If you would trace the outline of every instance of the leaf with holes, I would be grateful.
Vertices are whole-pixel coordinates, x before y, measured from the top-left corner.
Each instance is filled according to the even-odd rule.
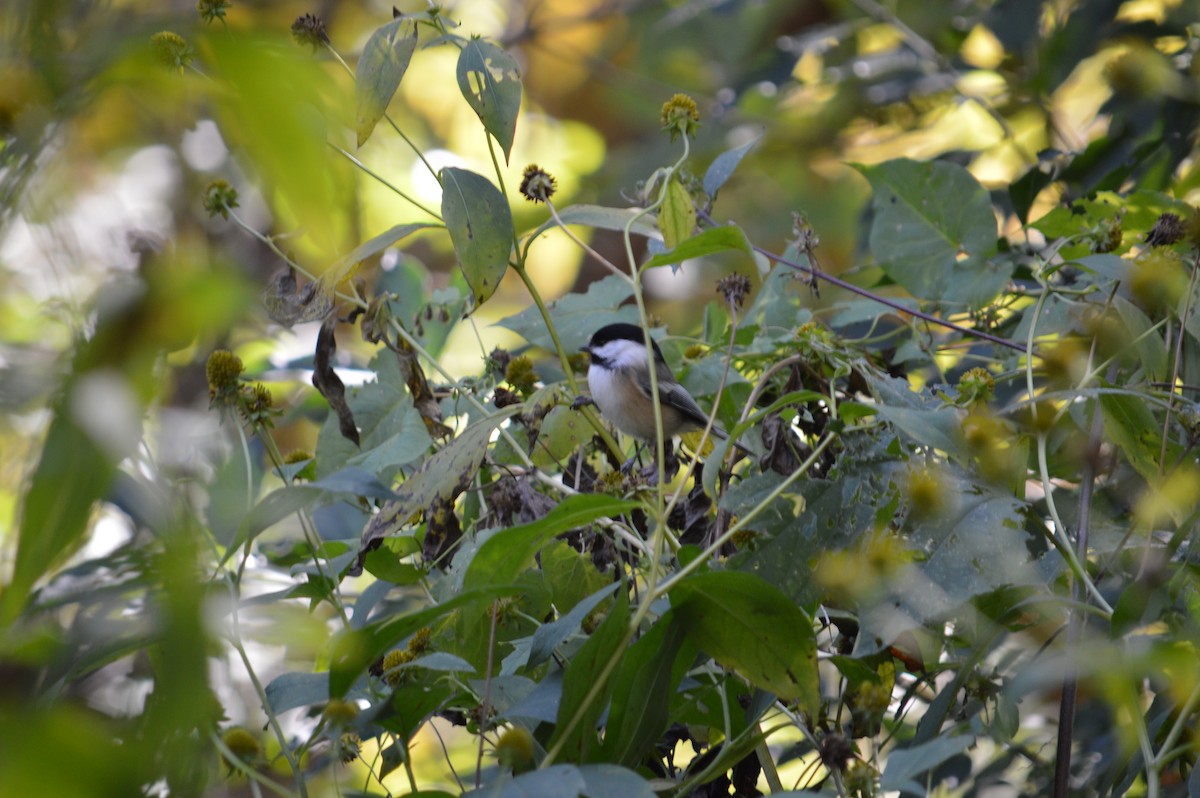
[[[513,220],[508,202],[497,188],[485,177],[467,170],[449,167],[442,170],[443,190],[441,209],[461,268],[473,292],[475,309],[493,295],[506,271],[513,242]]]
[[[501,48],[480,39],[471,39],[462,49],[457,66],[457,78],[462,94],[479,117],[485,128],[496,140],[504,151],[507,163],[513,144],[516,124],[521,102],[522,88],[519,66],[516,60]]]

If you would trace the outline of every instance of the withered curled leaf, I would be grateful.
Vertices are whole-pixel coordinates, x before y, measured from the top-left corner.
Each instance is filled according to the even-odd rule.
[[[351,409],[345,399],[345,386],[332,367],[332,361],[337,348],[334,330],[337,321],[331,317],[323,323],[318,336],[314,359],[314,373],[312,379],[313,384],[326,400],[337,415],[342,436],[361,446],[360,438]]]

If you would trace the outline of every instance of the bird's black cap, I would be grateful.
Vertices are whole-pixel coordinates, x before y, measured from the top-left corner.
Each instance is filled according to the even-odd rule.
[[[605,326],[597,330],[591,337],[585,350],[590,350],[615,340],[627,340],[645,345],[645,333],[641,327],[630,323],[613,323]],[[663,354],[656,341],[650,338],[657,360],[665,360]]]

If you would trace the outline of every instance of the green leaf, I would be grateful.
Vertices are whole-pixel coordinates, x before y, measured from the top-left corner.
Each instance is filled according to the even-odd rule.
[[[563,224],[585,226],[619,232],[623,232],[628,225],[632,234],[657,239],[661,237],[654,215],[646,212],[639,208],[614,208],[585,204],[570,205],[558,212]],[[558,226],[557,221],[551,218],[540,226],[530,234],[532,238],[536,238],[548,230]]]
[[[357,65],[355,82],[357,144],[360,148],[367,141],[378,121],[382,117],[409,65],[417,44],[417,28],[415,20],[403,17],[392,20],[378,28],[367,41]]]
[[[589,798],[655,798],[656,794],[650,783],[640,775],[630,770],[610,764],[579,765],[578,770],[585,784],[583,794]]]
[[[584,619],[617,588],[616,582],[604,586],[576,604],[571,610],[556,620],[538,627],[531,639],[525,664],[529,666],[535,666],[547,660],[553,655],[554,649],[579,629]]]
[[[1099,398],[1106,436],[1121,449],[1133,467],[1145,478],[1152,481],[1158,481],[1158,460],[1161,444],[1161,429],[1144,399],[1131,395],[1104,393]]]
[[[1054,180],[1051,173],[1043,169],[1039,162],[1033,165],[1028,171],[1009,186],[1008,193],[1016,215],[1022,224],[1026,224],[1028,220],[1028,215],[1038,194]]]
[[[725,571],[695,574],[679,582],[671,591],[672,605],[689,637],[720,664],[735,670],[755,685],[788,700],[798,699],[807,711],[815,713],[820,703],[817,674],[816,645],[811,619],[781,591],[758,577],[747,573]]]
[[[496,140],[504,151],[507,163],[513,144],[516,124],[521,102],[522,89],[519,65],[513,57],[499,47],[480,39],[470,39],[462,49],[457,66],[457,80],[463,96],[479,117],[485,128]]]
[[[649,268],[680,263],[686,260],[720,252],[732,250],[742,251],[748,255],[754,255],[750,245],[741,227],[731,224],[705,230],[697,235],[688,238],[673,249],[659,254],[647,261],[644,267]]]
[[[442,603],[407,615],[390,617],[368,624],[361,628],[344,631],[332,640],[329,679],[329,693],[331,697],[342,697],[366,668],[391,648],[423,627],[428,626],[435,620],[460,607],[518,593],[521,589],[515,585],[493,586],[481,589],[465,591]]]
[[[473,293],[475,309],[493,295],[506,271],[513,243],[513,224],[511,210],[504,196],[488,179],[470,171],[447,166],[441,171],[443,192],[441,210],[449,232],[459,264]]]
[[[334,266],[321,275],[321,280],[328,286],[333,288],[352,275],[360,263],[384,251],[396,243],[417,231],[441,226],[433,223],[409,223],[397,225],[363,243],[337,262]]]
[[[1113,305],[1126,329],[1126,336],[1122,339],[1132,344],[1132,360],[1144,369],[1147,377],[1152,380],[1161,381],[1166,379],[1168,366],[1168,354],[1162,337],[1156,334],[1146,334],[1154,324],[1141,309],[1123,297],[1115,296],[1112,301]]]
[[[669,724],[669,702],[684,674],[673,667],[684,644],[686,635],[683,625],[676,620],[674,613],[668,612],[628,650],[613,678],[614,688],[609,716],[606,722],[603,755],[604,760],[630,766],[640,764],[656,741],[660,739]]]
[[[545,516],[533,522],[498,532],[481,545],[468,566],[463,579],[464,588],[473,588],[485,585],[510,582],[531,564],[539,549],[550,539],[559,534],[590,523],[601,517],[611,517],[640,507],[640,503],[597,494],[577,494],[567,498]]]
[[[974,738],[969,736],[951,736],[933,740],[927,743],[904,749],[893,750],[889,755],[881,779],[880,788],[885,791],[901,790],[923,794],[927,791],[925,787],[917,782],[916,778],[965,750],[974,743]]]
[[[608,702],[607,695],[611,688],[611,679],[597,697],[584,707],[584,700],[600,681],[604,670],[625,639],[629,616],[628,597],[622,592],[603,621],[567,665],[563,681],[563,689],[554,734],[547,748],[553,748],[562,740],[562,756],[570,761],[583,762],[590,761],[598,746],[596,725]]]
[[[515,405],[473,423],[456,438],[423,462],[421,468],[396,489],[396,499],[383,511],[398,519],[406,519],[434,505],[451,501],[470,485],[481,463],[492,433],[497,426],[521,409]],[[384,526],[384,519],[379,518],[379,527]]]
[[[562,540],[554,540],[543,548],[539,559],[545,584],[559,613],[567,613],[581,601],[612,581],[612,575],[599,572],[589,553],[576,551],[570,544]]]
[[[691,236],[696,226],[696,210],[690,194],[674,174],[668,183],[664,200],[658,219],[659,228],[668,249],[674,249]]]
[[[965,168],[946,162],[923,163],[907,159],[897,159],[873,166],[855,165],[874,188],[874,217],[870,234],[870,249],[886,273],[918,298],[941,302],[963,303],[979,308],[997,295],[1006,285],[1012,270],[1011,263],[988,261],[998,250],[996,221],[989,194]]]
[[[609,275],[589,285],[585,294],[572,293],[548,304],[549,311],[563,347],[568,352],[576,351],[587,342],[593,332],[606,324],[618,322],[638,323],[637,306],[623,304],[633,293],[629,282],[614,275]],[[521,312],[498,321],[498,325],[516,332],[533,345],[552,351],[554,347],[543,318],[536,307],[530,306]]]
[[[386,352],[373,362],[377,380],[348,390],[346,400],[359,427],[361,449],[341,435],[336,414],[330,412],[318,436],[316,465],[318,476],[323,478],[351,464],[375,475],[385,482],[391,482],[401,466],[414,462],[426,452],[432,443],[424,423],[414,406],[396,358]]]
[[[749,141],[739,146],[726,151],[713,160],[705,174],[703,181],[703,187],[706,194],[713,198],[729,178],[745,156],[762,138],[761,133]]]
[[[543,467],[565,462],[566,458],[595,433],[578,412],[565,405],[558,405],[551,410],[543,420],[531,456],[534,464]]]
[[[294,672],[281,674],[266,685],[265,692],[270,712],[275,715],[300,707],[327,701],[329,697],[329,682],[328,675],[324,673],[303,673]]]
[[[870,376],[868,382],[879,403],[876,408],[879,416],[890,422],[902,433],[915,444],[942,450],[953,457],[965,459],[968,455],[957,411],[953,407],[943,406],[926,392],[922,394],[912,390],[905,379],[882,376],[878,377]]]

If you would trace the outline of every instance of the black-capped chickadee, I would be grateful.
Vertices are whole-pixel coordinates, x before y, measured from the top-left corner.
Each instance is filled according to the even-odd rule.
[[[589,353],[591,361],[586,379],[593,399],[602,414],[622,432],[646,441],[656,440],[656,425],[644,331],[638,326],[626,323],[617,323],[602,327],[593,334],[588,344],[580,349]],[[708,417],[671,372],[657,343],[651,340],[662,419],[663,435],[669,446],[671,438],[681,433],[705,428]],[[710,434],[723,440],[726,435],[714,426]]]

